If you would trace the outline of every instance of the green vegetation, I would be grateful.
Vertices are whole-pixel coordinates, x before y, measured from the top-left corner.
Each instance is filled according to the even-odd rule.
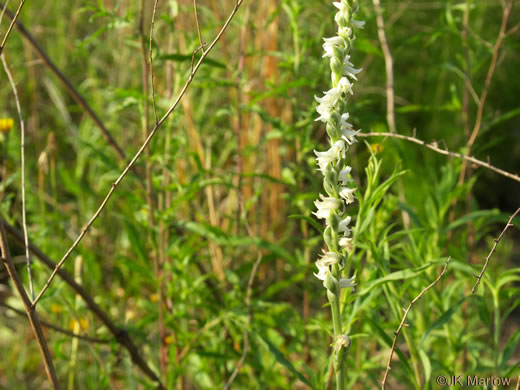
[[[74,0],[66,1],[25,2],[18,19],[26,28],[14,27],[2,52],[16,85],[25,126],[25,203],[35,296],[42,291],[53,269],[72,245],[156,123],[171,108],[193,70],[197,71],[185,94],[155,134],[40,299],[36,307],[61,389],[153,389],[160,380],[166,389],[334,389],[331,309],[315,263],[322,251],[324,224],[311,213],[324,184],[313,153],[330,147],[324,123],[317,121],[315,98],[331,87],[329,61],[323,57],[322,38],[335,36],[334,4],[317,0],[243,1],[215,47],[207,51],[236,5],[236,0],[195,2],[188,0],[158,1],[155,14],[154,1]],[[386,389],[437,389],[436,377],[455,375],[512,378],[514,387],[519,376],[520,309],[519,216],[501,239],[474,294],[472,289],[495,240],[520,204],[520,104],[520,48],[519,7],[510,0],[373,1],[361,2],[357,19],[366,21],[364,30],[357,30],[350,60],[362,69],[347,105],[351,122],[362,132],[348,153],[357,192],[350,209],[355,250],[348,256],[344,277],[356,276],[356,290],[343,289],[340,299],[342,327],[352,340],[346,363],[346,389],[380,389],[397,329],[410,302],[438,277],[450,257],[445,275],[414,304],[398,337]],[[14,283],[3,266],[0,270],[0,389],[51,389],[38,345]],[[23,238],[21,131],[12,87],[2,67],[0,98],[0,213],[14,265],[30,297]],[[509,177],[493,170],[431,149],[468,155],[510,173]],[[395,133],[424,140],[431,148],[392,136],[367,136],[376,132]],[[0,40],[4,37],[12,18],[6,12],[0,22]],[[6,7],[14,13],[20,2],[12,0]],[[74,338],[62,331],[74,332],[90,339]],[[383,27],[389,52],[384,50]],[[153,57],[153,84],[149,59]]]

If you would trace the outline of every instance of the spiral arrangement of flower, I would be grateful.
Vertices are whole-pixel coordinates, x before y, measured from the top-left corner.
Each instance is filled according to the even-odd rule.
[[[358,0],[343,0],[333,3],[338,10],[335,16],[337,27],[337,36],[324,39],[323,48],[325,52],[324,57],[329,58],[331,71],[332,88],[324,93],[323,97],[315,97],[318,102],[317,111],[319,115],[318,120],[326,123],[326,128],[331,147],[323,152],[315,151],[318,166],[324,177],[324,190],[326,195],[321,194],[315,202],[317,209],[314,213],[318,219],[325,219],[324,240],[328,248],[316,262],[318,272],[314,275],[323,282],[331,305],[334,331],[334,363],[336,374],[337,389],[345,389],[345,361],[350,342],[348,335],[343,334],[340,309],[340,292],[342,288],[355,288],[354,278],[342,278],[346,257],[352,249],[352,233],[349,227],[352,218],[347,214],[346,207],[353,202],[356,188],[352,186],[353,181],[350,177],[351,168],[347,163],[347,150],[356,140],[355,136],[358,132],[349,121],[349,115],[346,111],[348,94],[353,95],[353,83],[361,69],[356,69],[350,61],[350,53],[355,37],[355,30],[363,27],[365,23],[352,18],[358,9]]]

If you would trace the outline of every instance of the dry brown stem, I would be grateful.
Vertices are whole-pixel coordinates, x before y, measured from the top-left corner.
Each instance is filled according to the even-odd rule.
[[[380,0],[373,0],[373,4],[376,12],[376,17],[378,37],[383,53],[385,65],[386,81],[385,91],[387,108],[386,111],[386,118],[389,129],[391,133],[396,133],[395,108],[395,95],[394,82],[393,59],[386,35],[385,30],[385,21],[383,15],[383,11],[381,7]],[[406,201],[403,183],[401,179],[398,182],[398,192],[399,200],[404,204]],[[410,216],[402,209],[401,215],[405,229],[410,228]]]
[[[500,234],[495,240],[494,238],[494,244],[491,250],[486,258],[485,263],[480,273],[477,277],[477,280],[475,284],[472,289],[472,293],[475,293],[478,286],[484,274],[489,262],[491,257],[495,251],[498,244],[508,229],[509,227],[513,226],[512,222],[515,217],[520,213],[520,208],[518,208],[514,214],[512,214],[508,221],[508,222]]]
[[[374,132],[362,133],[362,132],[357,135],[360,137],[373,137],[378,136],[395,138],[404,140],[418,144],[423,146],[438,153],[452,157],[459,158],[477,165],[491,170],[499,174],[515,181],[520,182],[520,176],[506,171],[496,167],[487,162],[482,161],[470,156],[454,152],[439,148],[437,142],[427,143],[420,139],[395,133],[381,132]]]
[[[390,132],[395,133],[396,131],[395,115],[394,111],[395,105],[394,77],[393,68],[393,59],[386,36],[385,29],[385,25],[383,15],[383,11],[381,7],[380,0],[373,0],[373,4],[376,12],[376,17],[378,37],[383,53],[385,65],[386,79],[386,90],[387,108],[386,117]]]
[[[12,260],[7,241],[7,238],[2,220],[0,220],[0,251],[1,259],[14,285],[16,290],[22,301],[31,327],[38,344],[43,360],[43,362],[48,379],[53,389],[59,389],[59,385],[57,377],[50,352],[41,327],[35,307],[32,306],[31,301],[16,270]]]
[[[26,202],[25,179],[25,126],[21,108],[21,106],[16,86],[6,61],[4,54],[0,54],[0,58],[13,92],[15,98],[15,102],[20,124],[20,135],[21,143],[20,141],[21,169],[21,185],[22,207],[22,223],[24,238],[24,251],[29,283],[29,290],[31,299],[34,299],[34,291],[30,259],[28,245],[28,238],[26,218]]]
[[[88,336],[75,333],[71,331],[64,329],[44,320],[40,320],[40,324],[44,327],[74,338],[77,338],[89,342],[101,344],[106,344],[111,341],[107,339],[102,339]],[[15,308],[3,302],[0,302],[0,306],[4,307],[15,313],[20,316],[24,316],[27,314],[23,311]]]
[[[6,43],[9,36],[18,18],[22,8],[25,2],[25,0],[21,0],[19,4],[18,8],[14,16],[12,17],[11,18],[11,22],[5,35],[0,46],[0,54],[2,54]],[[4,5],[1,7],[5,9]]]
[[[493,49],[492,57],[485,81],[484,87],[478,102],[475,124],[469,139],[468,138],[466,155],[470,156],[472,147],[478,135],[481,128],[484,107],[486,102],[492,79],[496,69],[499,52],[506,34],[507,25],[513,4],[513,0],[510,0],[505,4],[499,33]],[[464,160],[459,178],[459,185],[464,182],[467,165],[467,161]]]

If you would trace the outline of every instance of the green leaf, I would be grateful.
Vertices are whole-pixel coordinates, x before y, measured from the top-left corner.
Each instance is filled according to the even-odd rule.
[[[425,378],[424,383],[429,383],[430,381],[432,369],[430,360],[428,356],[424,350],[423,349],[419,349],[419,353],[422,363],[423,363],[424,373]]]
[[[255,246],[259,248],[267,249],[281,258],[286,260],[293,264],[297,264],[296,258],[281,245],[257,237],[241,236],[233,236],[229,235],[218,227],[212,226],[206,223],[198,223],[190,221],[185,222],[180,222],[179,225],[187,230],[207,238],[223,246],[240,247]]]
[[[294,275],[287,279],[282,279],[282,280],[270,285],[262,295],[262,298],[266,300],[270,298],[274,295],[279,291],[287,288],[294,285],[299,282],[305,278],[306,272],[301,272]]]
[[[409,279],[415,277],[423,272],[432,266],[446,261],[445,257],[440,259],[434,260],[414,269],[407,269],[399,271],[394,272],[383,277],[377,279],[369,283],[358,295],[364,295],[366,294],[376,287],[382,284],[392,281]]]
[[[489,129],[517,116],[520,115],[520,107],[504,113],[498,116],[491,121],[488,125],[483,128],[484,131]]]
[[[377,322],[369,318],[366,318],[367,322],[374,328],[377,333],[388,347],[392,347],[393,341],[388,335],[377,323]],[[398,356],[401,362],[407,371],[410,378],[413,378],[415,375],[410,365],[409,360],[397,346],[394,351]]]
[[[473,220],[480,218],[485,218],[498,215],[500,213],[496,210],[479,210],[470,213],[458,219],[443,229],[443,233],[445,234],[450,231]]]
[[[465,300],[472,297],[466,296],[461,299],[446,311],[427,329],[418,345],[422,345],[430,333],[432,331],[439,328],[445,324],[448,323],[451,318],[459,308]]]
[[[276,346],[272,344],[269,340],[258,332],[254,332],[266,345],[271,353],[272,353],[277,362],[285,367],[297,377],[297,378],[308,386],[312,388],[311,384],[306,377],[297,370],[293,365]]]
[[[288,218],[293,219],[299,219],[303,220],[307,222],[315,228],[318,232],[323,233],[324,229],[323,226],[318,223],[315,219],[305,215],[301,214],[293,214],[288,216]]]
[[[520,329],[517,329],[505,344],[505,347],[500,356],[499,359],[500,370],[499,373],[506,369],[508,361],[509,361],[518,347],[520,340]],[[518,366],[518,364],[515,365]]]
[[[177,53],[169,53],[171,54],[166,54],[158,56],[158,61],[169,61],[167,60],[178,62],[186,62],[191,63],[193,57],[194,65],[201,58],[201,54],[197,52],[194,56],[190,54],[188,55]],[[225,64],[216,60],[207,57],[203,60],[202,65],[206,65],[219,68],[226,68]]]

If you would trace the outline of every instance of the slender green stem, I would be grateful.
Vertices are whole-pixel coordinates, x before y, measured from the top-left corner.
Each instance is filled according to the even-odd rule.
[[[499,359],[500,337],[501,330],[500,317],[500,308],[499,304],[498,291],[493,291],[493,295],[494,317],[494,352],[495,374],[497,377],[500,373],[499,372]]]
[[[333,322],[334,337],[338,336],[338,335],[342,334],[341,312],[340,311],[339,288],[338,286],[337,291],[333,292],[329,290],[327,290],[328,299],[331,305],[332,316]],[[333,268],[337,268],[336,264]],[[336,273],[339,274],[339,271]],[[333,274],[334,276],[334,269]]]
[[[334,290],[335,291],[327,290],[328,299],[331,305],[334,335],[333,343],[335,343],[338,336],[342,334],[342,326],[340,302],[340,289],[338,284]],[[342,348],[338,351],[334,347],[334,364],[336,376],[336,390],[345,390],[346,372],[346,363],[345,365],[346,357],[346,351]],[[337,264],[332,267],[332,274],[338,281],[340,278],[341,272]]]

